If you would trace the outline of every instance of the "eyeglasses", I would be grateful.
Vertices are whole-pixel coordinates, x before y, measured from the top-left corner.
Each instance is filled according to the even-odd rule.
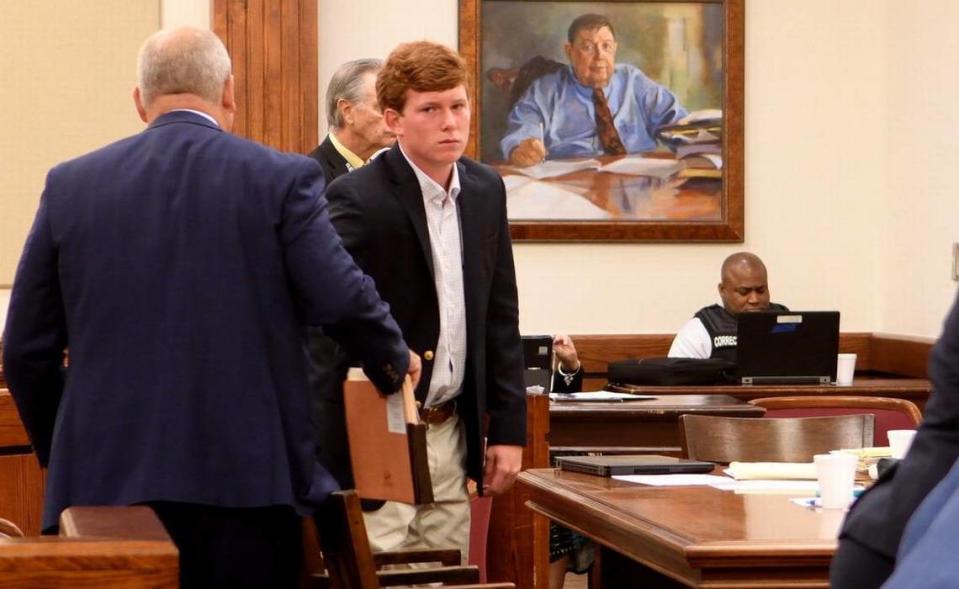
[[[591,54],[595,53],[598,48],[601,54],[602,53],[606,54],[614,52],[616,48],[616,41],[605,41],[598,44],[590,41],[582,41],[575,44],[576,49],[581,52]]]

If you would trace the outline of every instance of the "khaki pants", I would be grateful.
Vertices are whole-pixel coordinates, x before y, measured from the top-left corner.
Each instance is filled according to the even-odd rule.
[[[466,452],[465,429],[459,416],[455,414],[443,423],[428,425],[427,436],[428,460],[434,495],[434,503],[417,506],[395,502],[388,502],[378,510],[364,513],[364,519],[372,550],[376,552],[404,549],[459,548],[464,562],[468,558],[470,519],[470,504],[466,484],[465,464]]]

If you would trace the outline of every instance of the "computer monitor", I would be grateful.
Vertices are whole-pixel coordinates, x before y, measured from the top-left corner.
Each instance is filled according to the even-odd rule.
[[[766,311],[762,312],[746,312],[738,314],[737,351],[737,373],[743,384],[827,384],[836,380],[840,314],[836,311]]]
[[[553,338],[549,335],[531,335],[522,337],[524,357],[524,381],[526,387],[539,386],[543,388],[543,393],[549,393],[552,389],[552,367],[553,361],[552,344]]]

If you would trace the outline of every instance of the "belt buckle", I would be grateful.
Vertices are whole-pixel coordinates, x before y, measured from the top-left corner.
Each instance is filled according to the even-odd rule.
[[[451,416],[453,407],[449,405],[454,401],[450,400],[439,405],[427,408],[421,408],[420,413],[421,419],[428,425],[432,424],[435,425],[443,422]]]

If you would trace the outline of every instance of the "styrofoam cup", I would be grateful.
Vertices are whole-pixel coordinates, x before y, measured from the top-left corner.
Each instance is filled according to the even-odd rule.
[[[887,434],[889,442],[892,458],[901,459],[907,454],[917,430],[889,430]]]
[[[814,459],[820,490],[820,498],[822,507],[826,509],[846,509],[853,499],[853,492],[858,459],[856,455],[839,453],[837,454],[823,454],[815,455]]]
[[[836,384],[840,386],[851,386],[853,382],[857,355],[854,353],[839,353],[837,359],[837,373]]]

